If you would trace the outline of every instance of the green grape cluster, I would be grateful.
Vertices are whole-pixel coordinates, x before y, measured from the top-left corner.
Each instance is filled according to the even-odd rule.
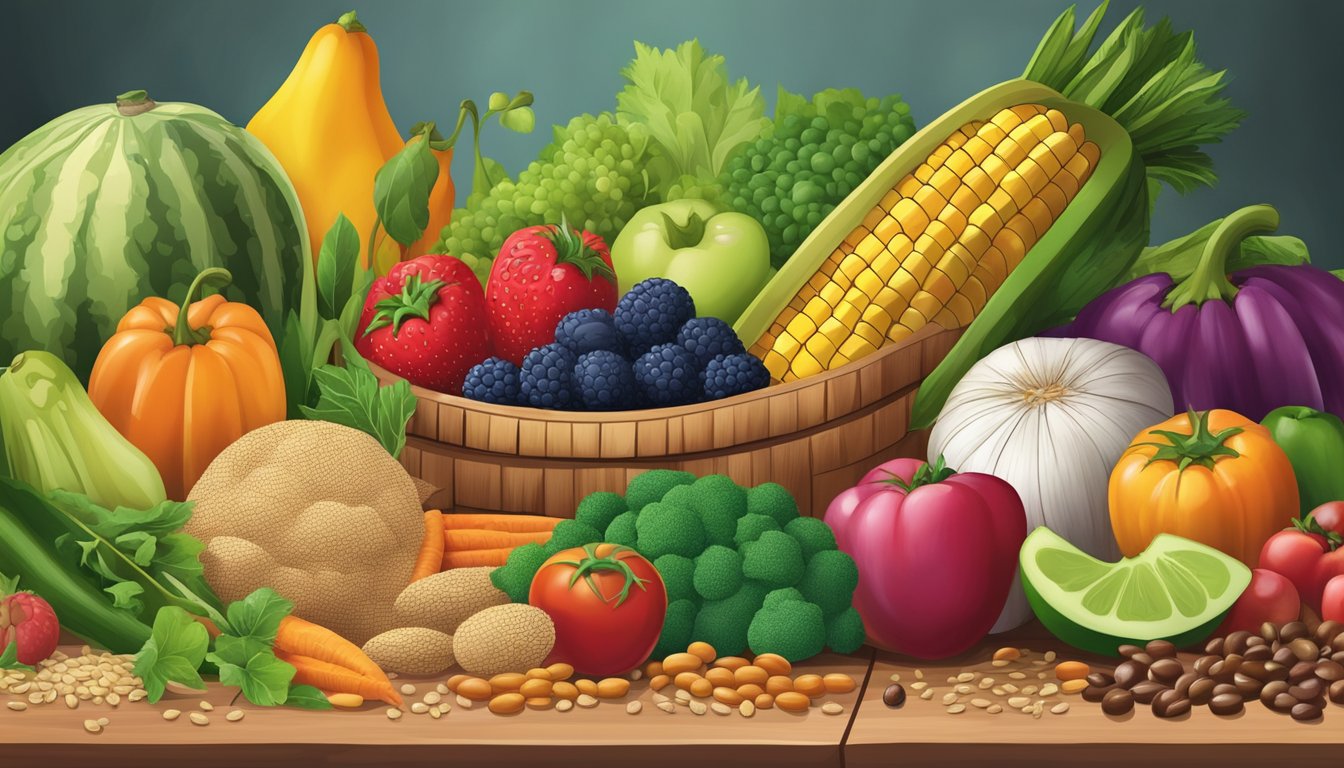
[[[560,224],[562,215],[572,226],[600,234],[609,244],[636,211],[650,202],[650,183],[645,170],[651,151],[646,127],[640,124],[626,124],[608,113],[575,116],[564,128],[556,126],[553,142],[513,180],[503,179],[484,198],[472,200],[468,207],[455,210],[450,224],[443,230],[434,251],[459,256],[485,282],[492,262],[504,240],[518,229],[539,224]]]
[[[727,164],[722,174],[720,202],[761,222],[768,234],[773,267],[781,267],[816,226],[892,152],[915,133],[909,106],[897,94],[882,99],[849,96],[846,92],[823,94],[782,116],[777,114],[772,132],[747,146]]]

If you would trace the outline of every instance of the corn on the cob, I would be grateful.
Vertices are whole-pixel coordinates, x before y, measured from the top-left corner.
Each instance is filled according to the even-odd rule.
[[[1001,110],[987,121],[971,121],[949,136],[920,166],[900,180],[841,243],[774,321],[757,345],[774,381],[790,381],[815,374],[869,355],[885,343],[902,340],[930,322],[952,328],[968,325],[995,291],[1074,198],[1100,159],[1100,149],[1085,137],[1081,124],[1070,124],[1061,112],[1035,104],[1022,104]]]

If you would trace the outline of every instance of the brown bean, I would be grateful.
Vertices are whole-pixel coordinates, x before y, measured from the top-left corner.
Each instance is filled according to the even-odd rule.
[[[1237,692],[1230,693],[1221,693],[1213,697],[1209,704],[1210,711],[1217,715],[1221,715],[1225,716],[1238,714],[1244,710],[1244,706],[1242,698]]]
[[[1136,662],[1129,660],[1122,663],[1116,667],[1114,674],[1114,680],[1117,685],[1126,688],[1131,688],[1133,685],[1147,677],[1147,668]]]
[[[447,679],[445,685],[452,693],[456,694],[459,685],[464,681],[472,678],[472,675],[462,674],[455,674]]]
[[[809,697],[814,698],[823,695],[825,691],[824,681],[820,675],[812,674],[806,674],[800,676],[793,681],[793,687],[794,691]],[[781,704],[781,708],[786,708]]]
[[[713,646],[708,643],[701,641],[697,641],[689,644],[687,648],[687,653],[694,655],[700,659],[705,664],[711,663],[716,659],[717,655],[716,651]]]
[[[1328,691],[1330,701],[1336,704],[1344,705],[1344,680],[1337,680],[1330,684]]]
[[[1272,659],[1273,653],[1273,649],[1262,641],[1261,644],[1248,648],[1243,655],[1246,662],[1264,662]]]
[[[748,660],[742,657],[732,656],[715,659],[714,663],[714,667],[724,669],[730,672],[750,664]]]
[[[1289,682],[1295,684],[1307,679],[1315,676],[1316,668],[1316,664],[1309,661],[1297,661],[1288,671],[1286,678]]]
[[[498,695],[491,698],[488,707],[489,711],[496,714],[511,714],[519,712],[525,707],[525,697],[520,693],[512,692]]]
[[[1344,679],[1344,665],[1343,665],[1328,659],[1317,662],[1314,672],[1315,676],[1326,682],[1333,682]]]
[[[773,696],[776,696],[782,693],[794,690],[794,682],[790,677],[782,675],[775,675],[767,679],[765,686],[765,692]]]
[[[1262,682],[1273,680],[1285,675],[1280,664],[1270,661],[1254,661],[1248,660],[1243,663],[1239,671],[1240,674],[1254,678]]]
[[[1175,645],[1169,641],[1160,639],[1156,639],[1147,643],[1144,650],[1155,659],[1172,658],[1176,656],[1177,650]]]
[[[549,674],[552,681],[567,681],[574,676],[574,670],[573,666],[567,663],[559,662],[549,665],[546,669]]]
[[[460,681],[458,684],[456,694],[473,701],[485,701],[490,699],[492,695],[492,688],[490,682],[480,678],[470,677],[465,680]]]
[[[1223,637],[1216,637],[1207,641],[1204,650],[1206,655],[1222,656],[1225,640]]]
[[[757,655],[751,664],[765,670],[769,676],[778,675],[790,675],[792,672],[792,665],[788,660],[778,654],[768,653]]]
[[[1257,647],[1263,647],[1268,646],[1271,644],[1262,637],[1258,635],[1251,635],[1247,640],[1247,651]]]
[[[1187,694],[1193,704],[1202,706],[1208,704],[1213,695],[1213,690],[1216,684],[1211,678],[1201,677],[1196,680],[1191,684]]]
[[[764,668],[753,665],[747,665],[734,670],[734,680],[737,685],[750,684],[765,684],[771,675]]]
[[[1322,716],[1322,708],[1314,703],[1301,702],[1292,707],[1291,712],[1291,717],[1295,720],[1304,722],[1316,720]]]
[[[1291,667],[1297,660],[1291,649],[1285,646],[1276,649],[1272,657],[1273,661],[1282,665]]]
[[[1279,640],[1279,630],[1277,626],[1270,622],[1264,622],[1260,627],[1259,632],[1259,636],[1267,642],[1271,643]]]
[[[893,683],[884,690],[883,697],[883,701],[885,705],[891,708],[899,708],[904,705],[906,698],[906,693],[904,687],[898,683]]]
[[[1319,679],[1311,678],[1289,688],[1288,692],[1300,701],[1309,701],[1321,697],[1325,691],[1324,685]]]
[[[596,698],[598,694],[598,687],[596,682],[590,679],[582,678],[574,681],[574,683],[580,694],[590,696]]]
[[[1259,697],[1262,703],[1269,707],[1279,694],[1286,694],[1290,686],[1286,681],[1271,681],[1264,686],[1260,692]]]
[[[1147,666],[1151,666],[1155,659],[1149,654],[1145,652],[1141,652],[1133,655],[1130,659]]]
[[[671,682],[669,677],[665,674],[658,674],[649,679],[649,687],[654,691],[659,691]]]
[[[1119,688],[1113,688],[1105,694],[1101,702],[1103,712],[1108,715],[1117,716],[1131,712],[1134,706],[1134,698],[1130,691]]]
[[[992,656],[992,661],[1012,661],[1021,658],[1021,652],[1016,647],[1001,647],[994,652]]]
[[[1169,686],[1174,684],[1184,671],[1184,667],[1178,659],[1172,658],[1162,658],[1157,660],[1149,667],[1148,674],[1150,679]]]
[[[1085,678],[1090,685],[1101,688],[1110,687],[1118,683],[1112,674],[1102,671],[1088,673]]]
[[[1188,699],[1172,688],[1159,693],[1154,699],[1151,706],[1154,715],[1160,718],[1172,718],[1181,716],[1190,711],[1191,705]]]
[[[715,667],[707,671],[704,676],[710,683],[716,687],[736,687],[737,684],[732,670],[720,667]],[[695,674],[693,673],[682,673],[685,674]]]
[[[1246,648],[1246,642],[1252,633],[1242,630],[1228,634],[1224,639],[1223,646],[1221,652],[1224,656],[1228,654],[1241,654]]]
[[[1157,682],[1149,680],[1137,683],[1131,690],[1135,700],[1142,704],[1149,704],[1153,701],[1157,694],[1168,687]]]
[[[1173,687],[1177,691],[1184,697],[1188,697],[1189,688],[1193,684],[1195,680],[1200,679],[1200,674],[1193,672],[1186,672],[1179,677],[1175,682]]]
[[[1262,682],[1239,672],[1234,674],[1233,684],[1245,700],[1255,699],[1259,694],[1263,686]]]
[[[1316,629],[1313,635],[1316,640],[1319,644],[1328,646],[1332,640],[1342,632],[1344,632],[1344,624],[1334,620],[1328,620],[1322,622]]]
[[[823,676],[823,684],[826,692],[833,694],[843,694],[851,692],[856,688],[856,684],[852,677],[846,674],[840,673],[832,673]]]
[[[810,699],[807,695],[794,691],[782,693],[775,697],[774,702],[780,709],[792,712],[802,712],[807,710],[810,706]]]
[[[1145,648],[1131,644],[1123,644],[1118,647],[1118,654],[1122,657],[1127,659],[1132,657],[1133,654],[1143,652]]]
[[[1299,701],[1286,692],[1282,692],[1277,694],[1267,706],[1276,711],[1283,712],[1287,712],[1300,703]]]
[[[1305,623],[1301,621],[1291,621],[1279,629],[1279,639],[1285,643],[1290,643],[1299,638],[1304,638],[1310,634]]]
[[[682,672],[697,672],[704,663],[702,657],[689,653],[675,653],[670,655],[663,660],[663,672],[675,678]]]
[[[1340,651],[1335,653],[1330,656],[1329,659],[1338,663],[1344,664],[1344,651]]]
[[[1315,661],[1319,656],[1319,647],[1312,641],[1304,637],[1298,637],[1287,644],[1292,651],[1295,657],[1302,661]]]
[[[1082,690],[1082,698],[1087,701],[1095,703],[1103,701],[1106,695],[1113,690],[1125,690],[1113,686],[1104,688],[1088,685]],[[1078,681],[1066,681],[1066,684],[1073,683]]]
[[[666,674],[661,661],[654,660],[647,663],[644,668],[645,676],[649,678],[653,678],[657,676]]]

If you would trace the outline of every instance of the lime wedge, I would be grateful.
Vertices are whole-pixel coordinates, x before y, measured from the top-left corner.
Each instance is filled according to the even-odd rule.
[[[1238,560],[1199,543],[1173,535],[1159,534],[1142,554],[1111,564],[1094,559],[1045,527],[1039,527],[1026,538],[1019,555],[1021,581],[1031,607],[1044,626],[1057,637],[1075,647],[1103,655],[1116,655],[1120,644],[1142,645],[1153,639],[1166,639],[1181,648],[1205,640],[1217,627],[1251,580],[1251,571]]]

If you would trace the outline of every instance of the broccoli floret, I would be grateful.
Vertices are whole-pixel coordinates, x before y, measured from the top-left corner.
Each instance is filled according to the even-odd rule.
[[[604,537],[607,542],[635,548],[637,541],[637,516],[635,512],[627,511],[617,516],[607,528]]]
[[[674,602],[680,600],[689,600],[698,603],[699,597],[693,585],[693,574],[695,570],[695,563],[689,558],[675,554],[667,554],[657,558],[652,562],[662,578],[666,589],[668,602]]]
[[[749,626],[748,639],[751,650],[756,654],[773,653],[780,655],[792,662],[808,659],[822,651],[826,641],[826,628],[822,610],[812,603],[795,600],[776,600],[771,606],[763,607],[756,613]]]
[[[608,492],[596,492],[585,497],[578,505],[575,516],[575,520],[588,525],[599,531],[604,532],[616,517],[627,511],[625,500],[619,494]]]
[[[527,603],[531,583],[536,573],[549,555],[540,543],[528,543],[515,548],[509,555],[504,565],[491,571],[490,578],[495,587],[506,593],[513,603]]]
[[[665,503],[689,509],[693,509],[692,499],[693,495],[692,490],[692,485],[679,485],[672,488],[662,497],[661,501]]]
[[[629,482],[626,493],[626,502],[629,510],[637,512],[641,511],[645,505],[662,499],[671,488],[692,483],[697,479],[692,473],[665,469],[655,469],[640,474]]]
[[[777,483],[768,482],[751,488],[748,492],[747,501],[748,513],[763,514],[772,517],[782,527],[799,516],[798,506],[789,491]]]
[[[747,514],[737,521],[734,537],[735,544],[740,548],[751,542],[756,541],[764,532],[781,530],[779,524],[771,517],[759,514]]]
[[[798,541],[802,548],[806,558],[810,559],[819,552],[837,549],[837,543],[833,531],[822,519],[810,517],[798,517],[788,522],[784,527],[784,531]]]
[[[655,502],[645,506],[637,516],[636,527],[638,535],[636,548],[644,557],[655,559],[666,554],[678,554],[688,557],[696,557],[705,547],[705,538],[703,528],[697,515],[690,510],[661,502]]]
[[[668,603],[664,622],[660,636],[651,656],[655,658],[663,658],[673,653],[683,652],[692,641],[698,606],[690,600],[676,600]]]
[[[796,585],[803,574],[805,566],[801,548],[797,541],[781,531],[764,531],[756,541],[744,544],[742,548],[743,560],[743,573],[748,578],[757,580],[771,586],[783,587]]]
[[[575,520],[561,520],[554,528],[550,540],[545,544],[544,548],[548,556],[569,548],[582,546],[586,544],[603,541],[603,537],[601,532],[592,526]]]
[[[742,558],[735,550],[719,545],[711,545],[694,561],[693,583],[695,591],[706,600],[721,600],[735,594],[741,587],[743,581]]]
[[[808,561],[798,587],[807,600],[820,606],[829,619],[851,606],[853,593],[858,584],[858,572],[854,560],[846,553],[835,549],[818,553]]]
[[[850,607],[828,621],[826,631],[827,635],[826,646],[836,653],[850,654],[859,649],[866,640],[865,631],[861,617],[856,608]]]
[[[691,507],[701,519],[709,543],[733,547],[738,519],[745,515],[747,510],[747,492],[725,475],[709,475],[696,480],[689,488],[687,495]]]
[[[752,618],[759,609],[768,588],[758,583],[746,581],[736,593],[726,599],[705,602],[695,620],[693,639],[706,642],[713,646],[720,657],[738,655],[746,651],[748,631]]]
[[[800,591],[793,587],[786,587],[770,591],[766,596],[763,603],[763,607],[769,607],[783,601],[793,600],[806,602],[806,599]]]

